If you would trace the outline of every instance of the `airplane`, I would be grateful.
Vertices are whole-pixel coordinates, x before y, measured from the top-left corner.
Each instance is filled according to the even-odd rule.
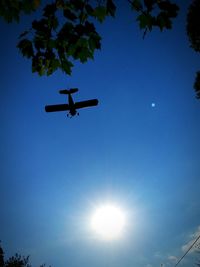
[[[98,101],[97,99],[85,100],[87,101],[74,102],[72,97],[71,94],[76,93],[78,90],[78,88],[72,88],[68,90],[66,89],[58,91],[60,92],[58,93],[68,95],[68,104],[63,104],[49,105],[45,106],[45,111],[48,112],[66,111],[69,110],[69,113],[66,115],[71,117],[73,116],[78,115],[80,114],[77,111],[77,109],[98,105]]]

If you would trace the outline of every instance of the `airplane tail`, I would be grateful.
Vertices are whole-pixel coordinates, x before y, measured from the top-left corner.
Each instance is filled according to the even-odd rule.
[[[68,90],[67,89],[61,90],[58,92],[61,94],[70,94],[74,93],[78,91],[78,88],[72,88]]]

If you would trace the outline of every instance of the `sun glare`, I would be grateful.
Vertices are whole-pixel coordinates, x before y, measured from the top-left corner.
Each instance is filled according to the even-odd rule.
[[[91,226],[93,230],[100,239],[107,240],[111,240],[118,239],[122,235],[124,228],[126,220],[125,219],[125,215],[123,211],[118,207],[110,204],[106,204],[108,205],[103,205],[97,208],[91,218]]]

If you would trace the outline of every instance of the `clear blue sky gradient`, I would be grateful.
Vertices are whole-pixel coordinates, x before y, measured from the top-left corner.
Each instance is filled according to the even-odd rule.
[[[16,47],[18,34],[28,27],[30,18],[24,17],[19,25],[0,22],[1,35],[0,50],[1,55],[0,108],[0,147],[0,237],[7,256],[18,252],[24,255],[31,255],[31,262],[36,265],[44,263],[53,267],[144,267],[159,266],[163,262],[167,267],[175,264],[168,256],[180,257],[183,253],[182,246],[191,240],[191,234],[195,232],[200,224],[200,203],[199,199],[200,179],[200,100],[196,100],[193,88],[195,73],[199,68],[199,55],[190,49],[185,30],[186,9],[190,1],[185,1],[178,18],[175,22],[173,30],[162,33],[156,29],[143,40],[134,15],[129,9],[128,4],[120,2],[115,21],[109,18],[103,25],[96,25],[103,38],[101,51],[95,53],[95,60],[84,64],[75,64],[72,77],[66,77],[63,73],[58,72],[49,77],[39,77],[31,72],[31,62],[21,57]],[[106,201],[115,202],[126,209],[129,221],[124,237],[120,240],[108,243],[96,240],[88,226],[88,219],[95,206]],[[80,89],[74,96],[75,100],[99,98],[99,106],[80,110],[80,116],[69,119],[65,113],[46,114],[44,110],[46,104],[65,103],[65,96],[58,94],[58,89],[76,87]],[[196,255],[191,254],[179,265],[188,266],[194,263]],[[176,1],[179,5],[184,1]],[[150,106],[155,102],[155,107]]]

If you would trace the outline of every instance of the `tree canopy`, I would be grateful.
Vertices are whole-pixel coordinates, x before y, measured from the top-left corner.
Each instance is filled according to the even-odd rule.
[[[22,256],[21,255],[16,253],[14,256],[12,256],[6,260],[4,258],[4,253],[3,249],[0,244],[0,267],[32,267],[32,266],[29,262],[29,256],[26,257]],[[39,266],[41,267],[45,267],[45,264],[41,265]]]
[[[98,0],[94,1],[88,0],[55,0],[43,5],[41,0],[4,0],[0,2],[0,16],[7,22],[19,22],[22,15],[31,13],[41,10],[41,19],[33,20],[30,28],[19,35],[20,40],[17,46],[24,57],[29,58],[32,62],[32,72],[36,72],[40,75],[50,75],[60,68],[66,75],[71,75],[75,61],[80,61],[82,64],[93,58],[95,51],[101,48],[101,37],[96,29],[96,22],[103,23],[108,16],[115,17],[117,6],[113,0]],[[149,32],[156,27],[162,31],[165,29],[171,29],[173,24],[173,19],[177,17],[179,9],[178,5],[169,0],[126,0],[132,10],[137,15],[136,20],[143,31],[143,38]],[[194,0],[188,9],[187,24],[187,33],[191,46],[195,51],[199,52],[200,46],[200,19],[198,15],[200,10],[200,4],[198,0]],[[197,93],[197,97],[200,98],[200,71],[197,74],[194,86]]]

